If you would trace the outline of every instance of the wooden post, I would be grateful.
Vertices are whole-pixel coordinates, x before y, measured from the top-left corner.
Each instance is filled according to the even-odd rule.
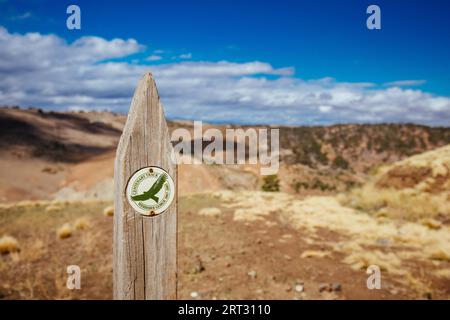
[[[126,123],[117,149],[114,174],[115,194],[113,260],[114,299],[177,299],[177,294],[177,169],[176,164],[171,161],[172,146],[167,125],[155,82],[152,76],[149,72],[140,80],[134,94]],[[129,181],[138,171],[147,172],[144,168],[152,166],[162,168],[172,179],[174,201],[169,200],[166,193],[163,200],[160,193],[169,192],[169,185],[166,181],[157,198],[153,192],[152,198],[170,205],[162,213],[154,211],[158,209],[149,209],[147,213],[139,212],[139,207],[148,208],[157,205],[150,200],[146,202],[136,201],[133,207],[132,196],[127,194],[129,188],[136,193],[140,186],[134,182],[132,186],[127,187]],[[150,189],[139,196],[150,194]],[[153,169],[149,168],[149,172],[155,174]]]

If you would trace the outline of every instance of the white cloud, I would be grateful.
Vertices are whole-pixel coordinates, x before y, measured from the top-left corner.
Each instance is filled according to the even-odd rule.
[[[108,40],[98,37],[84,37],[70,43],[54,35],[43,35],[38,33],[12,34],[0,26],[0,104],[43,107],[55,109],[106,109],[127,112],[134,89],[139,78],[146,72],[150,71],[155,75],[168,117],[196,119],[210,121],[254,123],[301,124],[324,124],[350,122],[411,122],[448,126],[450,117],[450,98],[437,96],[418,90],[404,89],[399,86],[378,87],[370,83],[355,83],[339,82],[332,78],[305,80],[295,77],[293,68],[276,68],[268,63],[257,61],[242,63],[223,61],[188,61],[154,65],[146,65],[110,59],[128,57],[145,49],[132,38],[127,40],[119,39]]]
[[[422,85],[426,83],[426,80],[399,80],[397,81],[390,82],[383,84],[386,86],[400,86],[398,87],[407,86],[418,86]]]
[[[29,18],[33,15],[32,14],[31,12],[25,12],[25,13],[14,16],[11,17],[10,20],[24,20]]]
[[[156,55],[151,55],[145,59],[148,61],[155,61],[162,60],[162,56]]]
[[[332,109],[332,107],[328,105],[322,105],[318,107],[319,111],[325,113],[327,113],[331,111]]]
[[[190,59],[192,58],[192,54],[190,53],[185,53],[187,54],[183,54],[179,55],[179,58],[182,59]]]
[[[288,68],[274,69],[270,64],[257,61],[245,63],[236,63],[224,61],[220,61],[218,62],[183,62],[154,66],[159,71],[158,75],[163,78],[175,78],[200,77],[204,78],[215,77],[225,78],[243,76],[248,76],[260,74],[283,75],[292,75],[294,71],[292,68]]]

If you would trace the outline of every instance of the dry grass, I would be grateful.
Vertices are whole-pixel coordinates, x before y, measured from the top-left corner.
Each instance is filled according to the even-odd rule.
[[[47,252],[47,248],[43,240],[34,238],[33,243],[24,248],[24,249],[21,253],[22,258],[26,261],[31,261],[31,262],[39,259]]]
[[[90,227],[90,223],[88,219],[85,217],[81,217],[83,218],[77,218],[79,219],[75,220],[74,225],[75,230],[84,230],[89,228]]]
[[[45,210],[46,213],[54,213],[62,211],[66,206],[70,204],[69,201],[58,200],[54,200],[49,203]]]
[[[445,261],[450,262],[450,252],[447,247],[442,246],[442,247],[433,248],[430,252],[429,255],[430,258],[434,260],[441,261]]]
[[[109,206],[105,208],[104,207],[103,214],[105,216],[113,216],[114,214],[114,208],[113,206]]]
[[[251,221],[264,220],[264,217],[268,215],[270,213],[269,211],[265,211],[258,208],[245,208],[243,209],[236,209],[234,212],[233,220],[236,221]]]
[[[419,221],[422,225],[426,226],[431,229],[437,230],[442,228],[443,226],[443,225],[440,221],[430,218],[424,218]]]
[[[347,212],[345,220],[348,226],[338,225],[354,236],[352,245],[361,247],[347,250],[349,254],[343,261],[350,264],[355,268],[363,268],[371,264],[376,264],[395,274],[406,275],[402,279],[407,282],[409,286],[421,292],[429,291],[428,284],[420,283],[404,265],[403,260],[423,261],[429,263],[448,263],[450,259],[450,228],[441,222],[450,218],[450,145],[428,152],[412,157],[383,168],[365,185],[346,194],[338,197],[340,203],[346,206],[354,208],[359,211],[364,223],[351,218],[351,213]],[[381,240],[387,247],[400,246],[404,249],[389,253],[377,250],[363,250]],[[355,239],[357,229],[360,236]]]
[[[72,237],[73,230],[72,226],[69,224],[67,223],[63,225],[57,230],[57,236],[61,239],[65,239],[70,237],[71,235]]]
[[[14,252],[16,252],[20,250],[18,241],[13,237],[6,235],[5,235],[0,238],[0,254],[8,254]]]
[[[208,216],[214,216],[212,217],[220,216],[222,213],[220,209],[215,207],[206,207],[208,208],[203,208],[198,211],[199,215]]]
[[[393,253],[385,253],[379,250],[363,250],[361,247],[360,250],[350,253],[344,260],[345,263],[350,264],[353,269],[358,270],[366,270],[369,266],[374,265],[379,266],[382,271],[389,271],[398,274],[405,274],[401,267],[401,259]]]
[[[434,270],[433,274],[438,277],[449,279],[450,279],[450,269],[440,269],[435,271]]]
[[[330,255],[330,252],[321,250],[320,251],[316,250],[306,250],[301,254],[301,258],[321,258],[326,257]]]
[[[342,204],[376,215],[412,221],[422,220],[424,224],[433,229],[440,227],[439,223],[423,219],[432,219],[438,217],[450,218],[450,145],[412,157],[383,168],[373,177],[371,181],[362,187],[353,190],[348,194],[339,196]]]
[[[381,189],[376,187],[372,182],[362,187],[353,190],[347,194],[339,196],[339,201],[344,205],[372,214],[385,216],[396,219],[400,219],[412,221],[417,221],[421,219],[437,217],[439,215],[450,217],[450,201],[449,194],[445,193],[434,194],[422,192],[415,189]]]
[[[221,201],[226,208],[235,209],[233,219],[236,221],[251,221],[264,220],[265,217],[280,210],[286,201],[291,198],[289,195],[282,193],[275,193],[251,191],[234,192],[232,191],[226,190],[224,191],[214,192],[213,196]]]

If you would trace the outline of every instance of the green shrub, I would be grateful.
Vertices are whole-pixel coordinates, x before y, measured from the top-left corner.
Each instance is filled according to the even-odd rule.
[[[262,190],[264,191],[271,192],[276,192],[280,191],[280,187],[279,182],[280,182],[277,175],[270,175],[264,177],[263,180]]]
[[[339,168],[344,169],[348,169],[349,165],[349,164],[342,156],[338,155],[334,160],[333,162],[333,166]]]
[[[332,191],[336,190],[336,187],[332,185],[330,185],[324,182],[317,178],[314,178],[313,183],[312,181],[311,189],[319,189],[322,191]]]
[[[302,189],[306,190],[309,189],[309,184],[307,182],[303,182],[297,181],[293,184],[293,187],[296,193],[297,193]]]

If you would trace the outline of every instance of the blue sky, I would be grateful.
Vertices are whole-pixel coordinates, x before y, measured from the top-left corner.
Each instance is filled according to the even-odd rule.
[[[53,34],[69,46],[81,38],[94,36],[109,41],[116,38],[125,40],[133,39],[139,44],[139,48],[124,49],[120,54],[110,53],[86,64],[125,63],[130,71],[130,77],[141,71],[136,66],[150,67],[158,80],[158,70],[161,75],[162,97],[167,99],[168,114],[173,117],[199,118],[210,121],[251,122],[253,118],[260,122],[281,110],[285,117],[278,117],[275,121],[288,124],[326,124],[338,122],[414,122],[445,125],[449,122],[450,105],[447,99],[450,95],[450,1],[439,0],[417,1],[346,1],[250,1],[34,1],[0,0],[0,24],[8,35],[19,37],[31,32],[46,36]],[[237,97],[236,112],[230,113],[229,108],[233,106],[231,98],[198,100],[195,96],[186,106],[180,106],[183,96],[173,97],[178,92],[188,96],[205,86],[209,88],[215,85],[224,85]],[[189,88],[177,79],[176,83],[165,76],[174,68],[185,70],[187,75],[206,66],[217,71],[218,76],[195,78]],[[79,4],[82,14],[82,30],[68,30],[65,25],[66,9],[69,4]],[[367,30],[366,25],[366,9],[372,3],[381,7],[382,30]],[[82,99],[72,105],[62,101],[60,92],[53,100],[42,100],[43,107],[56,108],[83,108]],[[336,87],[341,98],[353,93],[354,98],[348,100],[349,107],[344,111],[346,100],[342,98],[312,101],[306,92],[334,95]],[[262,103],[250,93],[258,89],[275,93],[267,97],[272,103]],[[94,93],[80,92],[77,97],[87,95],[85,100],[107,108],[107,100],[97,101]],[[360,117],[352,117],[358,101],[372,108],[370,114],[364,114],[362,109]],[[111,108],[126,112],[125,94],[131,89],[127,87],[123,89],[124,100],[114,102]],[[4,97],[7,102],[27,103],[20,93]],[[258,65],[252,72],[241,72],[256,62],[267,65],[261,69]],[[241,71],[222,74],[221,70],[238,67]],[[391,103],[394,110],[389,117],[383,115]],[[239,90],[252,80],[248,92]],[[382,101],[383,108],[373,108],[376,101]],[[405,112],[422,113],[402,118]],[[0,51],[9,51],[7,41]],[[280,97],[284,104],[271,101]],[[109,94],[101,92],[101,99]],[[402,104],[409,105],[400,111]],[[225,65],[216,65],[221,62],[230,63]]]

